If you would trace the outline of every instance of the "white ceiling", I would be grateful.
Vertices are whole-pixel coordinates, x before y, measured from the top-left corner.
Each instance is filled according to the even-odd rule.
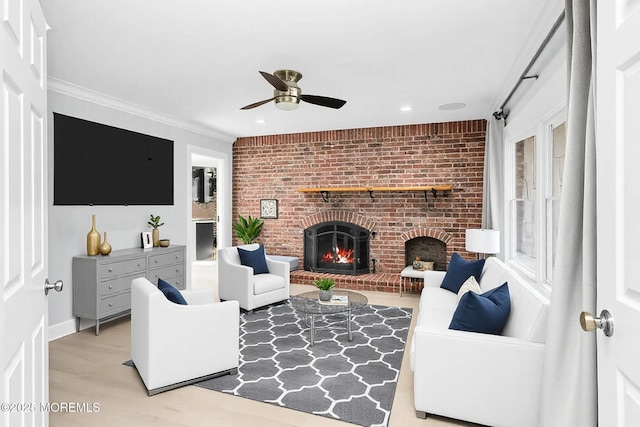
[[[41,0],[50,27],[48,71],[51,81],[95,92],[168,117],[234,137],[487,118],[505,98],[562,9],[560,0],[193,0],[185,1],[165,0]],[[283,68],[298,70],[304,77],[299,83],[303,93],[346,99],[348,104],[338,110],[302,103],[297,111],[281,111],[271,103],[243,112],[240,107],[272,96],[274,90],[257,71],[271,72]],[[439,105],[465,102],[465,109],[440,111]],[[410,112],[399,111],[405,104],[414,107]]]

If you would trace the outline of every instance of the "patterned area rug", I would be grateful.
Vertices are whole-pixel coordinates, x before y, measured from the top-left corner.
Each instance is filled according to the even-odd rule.
[[[201,387],[365,426],[387,426],[389,419],[413,310],[406,308],[368,305],[354,312],[352,342],[348,341],[345,326],[345,315],[327,316],[323,324],[327,328],[319,329],[319,318],[317,318],[315,343],[312,348],[309,343],[309,333],[303,314],[296,312],[288,303],[241,315],[240,324],[240,364],[238,374],[233,376],[226,375],[196,384]]]

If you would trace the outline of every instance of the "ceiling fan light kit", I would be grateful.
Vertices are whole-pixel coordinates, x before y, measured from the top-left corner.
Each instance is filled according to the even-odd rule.
[[[297,109],[301,100],[316,105],[337,109],[341,108],[347,101],[334,98],[314,95],[303,95],[301,90],[297,83],[302,78],[302,74],[293,70],[276,70],[273,75],[263,71],[259,72],[274,88],[273,97],[268,99],[244,106],[240,110],[246,110],[258,107],[273,100],[277,108],[287,111],[291,111]]]

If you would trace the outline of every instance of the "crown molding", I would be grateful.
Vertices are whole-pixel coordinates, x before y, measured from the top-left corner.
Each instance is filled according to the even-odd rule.
[[[53,77],[49,77],[47,82],[48,86],[48,90],[100,105],[171,126],[213,138],[231,144],[235,143],[236,137],[205,126],[175,118],[126,101],[67,82]]]

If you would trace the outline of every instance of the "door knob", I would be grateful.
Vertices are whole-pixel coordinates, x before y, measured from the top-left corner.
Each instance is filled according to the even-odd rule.
[[[52,284],[51,284],[48,279],[49,278],[45,279],[45,286],[44,291],[45,289],[45,295],[48,295],[49,290],[54,290],[58,292],[61,292],[63,288],[63,281],[59,280]]]
[[[614,329],[614,322],[613,318],[607,309],[601,311],[600,317],[594,317],[591,313],[587,312],[582,312],[580,315],[580,324],[583,330],[588,332],[597,329],[602,329],[605,336],[610,337],[613,335]]]

